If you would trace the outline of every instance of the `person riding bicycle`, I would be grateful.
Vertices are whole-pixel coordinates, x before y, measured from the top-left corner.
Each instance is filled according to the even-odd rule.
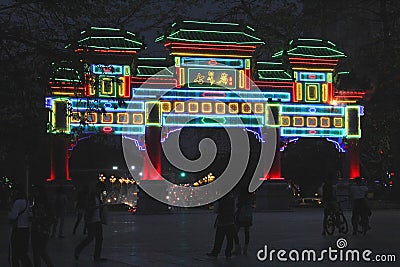
[[[333,212],[336,216],[334,217],[338,218],[339,207],[337,202],[336,195],[336,191],[331,179],[326,179],[322,187],[322,203],[324,207],[324,211],[323,228],[322,235],[326,235],[326,230],[325,232],[327,221],[328,215]]]

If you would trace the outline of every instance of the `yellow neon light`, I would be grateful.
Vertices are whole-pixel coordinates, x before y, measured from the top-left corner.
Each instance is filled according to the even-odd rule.
[[[161,113],[160,102],[158,101],[150,101],[145,103],[146,116],[145,119],[145,124],[148,125],[160,126],[161,118]],[[150,114],[154,108],[158,108],[156,109],[157,113],[158,111],[157,118],[153,117],[150,117]],[[149,119],[153,120],[154,121],[149,121]]]
[[[307,92],[306,99],[310,101],[314,101],[318,99],[318,89],[317,85],[311,84],[307,85],[306,88]]]
[[[304,117],[302,117],[294,116],[293,119],[293,126],[304,126]]]
[[[124,96],[124,79],[123,77],[121,78],[122,77],[118,78],[117,86],[118,88],[118,92],[119,96]]]
[[[101,116],[101,123],[113,123],[113,113],[103,113]]]
[[[143,124],[143,114],[133,114],[133,124]]]
[[[91,123],[97,123],[98,118],[97,117],[97,113],[86,113],[85,120],[86,118],[86,122]]]
[[[129,122],[129,117],[128,113],[117,113],[117,123],[120,124],[128,124]]]
[[[174,108],[175,112],[179,113],[184,112],[184,102],[175,102],[174,104]]]
[[[245,59],[245,69],[250,69],[250,65],[251,63],[250,59]]]
[[[58,95],[63,96],[75,96],[75,92],[61,92],[53,91],[52,94],[58,96]]]
[[[71,115],[71,122],[75,123],[79,123],[80,121],[80,112],[72,112]]]
[[[206,103],[202,103],[202,112],[205,113],[211,113],[212,111],[212,104],[207,102]]]
[[[239,106],[238,108],[238,103],[230,103],[228,104],[229,108],[229,113],[234,113],[234,114],[238,113]]]
[[[327,84],[322,84],[322,100],[323,102],[327,102],[328,98],[328,88]]]
[[[176,67],[180,67],[180,57],[176,57],[174,58],[175,60],[175,65]]]
[[[227,112],[225,111],[226,105],[223,103],[215,103],[215,108],[216,114],[224,114]]]
[[[348,104],[353,104],[357,103],[357,100],[334,100],[336,103],[337,104],[341,103]]]
[[[239,70],[239,88],[244,88],[245,84],[245,77],[244,70]]]
[[[130,67],[129,66],[125,66],[125,70],[124,75],[126,76],[130,76]]]
[[[330,127],[330,118],[328,117],[321,117],[320,119],[320,123],[321,127],[325,127],[326,128]]]
[[[189,102],[188,105],[189,111],[188,109],[189,113],[197,113],[198,111],[198,103],[196,102]]]
[[[249,103],[242,103],[241,107],[242,111],[242,113],[246,114],[250,114],[252,110],[251,108],[251,104]]]
[[[343,127],[343,122],[342,118],[334,118],[334,127],[339,128]]]
[[[170,112],[171,110],[171,103],[169,102],[161,102],[161,111],[164,112]]]
[[[221,57],[221,55],[219,54],[200,53],[192,53],[176,52],[172,52],[171,55],[184,56],[189,56],[212,57]],[[222,56],[232,58],[249,58],[252,56],[240,55],[235,55],[225,54]]]
[[[260,114],[264,113],[264,107],[263,103],[255,103],[254,106],[254,111],[256,114]]]
[[[281,116],[281,126],[290,126],[290,117],[288,116]]]
[[[296,96],[297,100],[302,100],[302,85],[301,83],[297,83],[296,86]]]
[[[315,117],[307,117],[307,127],[317,127],[317,118]]]
[[[113,79],[108,77],[103,77],[102,80],[101,93],[104,95],[112,95],[113,93]]]

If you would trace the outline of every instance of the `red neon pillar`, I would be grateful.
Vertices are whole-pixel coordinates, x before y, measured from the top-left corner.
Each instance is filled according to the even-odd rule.
[[[144,160],[143,172],[143,176],[142,180],[163,180],[158,178],[158,174],[161,174],[161,135],[161,127],[151,126],[146,128],[145,139],[145,143],[148,156],[150,158],[150,162]]]
[[[345,168],[344,173],[344,178],[348,178],[353,179],[360,176],[360,167],[359,152],[359,148],[358,139],[349,139],[348,142],[347,146],[347,150],[345,159],[346,161],[344,165]]]
[[[279,128],[277,128],[276,133],[276,146],[274,159],[270,169],[269,172],[264,174],[264,177],[268,180],[273,180],[282,179],[281,176],[281,161],[280,142],[280,132]]]
[[[50,176],[46,181],[65,180],[72,180],[69,176],[69,162],[70,154],[68,150],[69,144],[69,137],[53,135],[51,138],[50,159]]]

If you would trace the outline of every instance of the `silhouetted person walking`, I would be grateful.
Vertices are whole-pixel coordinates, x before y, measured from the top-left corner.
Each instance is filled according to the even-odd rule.
[[[368,187],[362,184],[362,177],[358,177],[354,179],[355,184],[350,187],[351,195],[353,202],[352,219],[353,235],[357,235],[358,229],[358,224],[361,223],[363,230],[364,235],[370,228],[368,218],[370,211],[366,199],[366,195],[368,191]]]
[[[223,197],[219,200],[216,208],[217,213],[217,217],[215,223],[216,232],[215,234],[214,245],[212,251],[206,254],[207,256],[212,257],[217,257],[221,250],[224,238],[226,237],[227,241],[225,252],[225,257],[230,258],[232,254],[233,242],[233,238],[235,230],[234,221],[234,216],[235,202],[234,198],[233,193],[229,193]]]
[[[85,208],[87,204],[89,193],[89,186],[86,184],[85,184],[82,189],[78,191],[76,201],[76,213],[77,217],[76,221],[74,225],[73,232],[74,236],[76,234],[77,226],[78,228],[80,222],[82,219],[85,212]],[[87,227],[85,222],[84,221],[83,230],[83,234],[86,234]]]
[[[41,259],[44,261],[47,267],[54,267],[54,266],[47,251],[47,247],[50,235],[51,227],[55,220],[55,217],[49,203],[46,191],[44,187],[39,187],[34,189],[33,193],[34,197],[34,204],[32,210],[32,216],[31,237],[32,249],[33,253],[34,265],[36,267],[41,267]]]
[[[31,267],[32,265],[31,261],[28,256],[29,242],[29,205],[26,194],[24,192],[22,186],[16,186],[15,189],[15,200],[13,204],[12,208],[8,215],[10,222],[12,222],[12,226],[10,244],[10,262],[12,267]]]
[[[67,202],[68,202],[66,195],[62,186],[58,187],[55,199],[54,206],[54,210],[56,218],[56,220],[54,224],[53,223],[52,236],[54,238],[56,234],[57,227],[59,224],[59,228],[58,237],[60,238],[64,238],[63,230],[64,226],[64,221],[66,213]]]
[[[92,193],[90,194],[85,212],[85,219],[87,224],[88,236],[75,248],[74,255],[75,259],[78,260],[80,254],[84,248],[88,245],[95,239],[94,261],[104,261],[107,259],[101,258],[101,254],[103,237],[103,233],[101,215],[104,204],[103,206],[101,199],[101,194],[105,189],[104,183],[98,182],[95,187]]]
[[[235,232],[234,237],[235,245],[235,249],[232,254],[238,255],[242,254],[239,237],[239,232],[241,228],[244,228],[245,240],[243,248],[243,255],[247,255],[248,246],[250,238],[250,227],[252,226],[253,218],[254,193],[249,193],[246,188],[239,193],[237,205],[237,210],[235,214]]]

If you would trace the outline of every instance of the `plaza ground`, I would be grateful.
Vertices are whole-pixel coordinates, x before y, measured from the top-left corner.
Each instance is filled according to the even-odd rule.
[[[300,263],[288,262],[280,262],[275,258],[273,262],[257,260],[257,252],[266,245],[271,249],[283,249],[287,250],[296,249],[314,249],[318,251],[331,247],[336,249],[336,242],[339,237],[337,233],[332,236],[321,236],[322,208],[305,208],[288,211],[255,212],[254,217],[254,224],[251,230],[251,237],[248,255],[234,256],[228,260],[224,257],[223,250],[217,259],[209,259],[205,253],[211,250],[214,237],[214,230],[213,226],[216,215],[208,210],[179,210],[169,214],[136,214],[120,212],[110,212],[110,219],[108,225],[104,226],[104,238],[102,255],[109,260],[103,263],[93,263],[93,244],[90,244],[82,253],[79,260],[75,261],[73,257],[73,250],[77,243],[84,238],[80,227],[77,235],[71,235],[74,218],[72,214],[66,218],[65,229],[66,239],[51,239],[49,243],[49,251],[56,267],[81,267],[102,266],[106,267],[152,266],[160,267],[179,266],[322,266],[397,266],[400,259],[400,232],[398,227],[400,220],[400,209],[394,209],[374,210],[371,220],[372,230],[365,236],[353,236],[349,233],[345,237],[348,243],[347,248],[360,250],[369,249],[375,254],[396,254],[397,263],[335,262],[326,261],[322,263],[304,262]],[[9,230],[5,212],[0,212],[0,266],[8,266],[7,259]],[[346,211],[346,217],[350,222],[350,212]],[[242,231],[239,238],[244,239]]]

